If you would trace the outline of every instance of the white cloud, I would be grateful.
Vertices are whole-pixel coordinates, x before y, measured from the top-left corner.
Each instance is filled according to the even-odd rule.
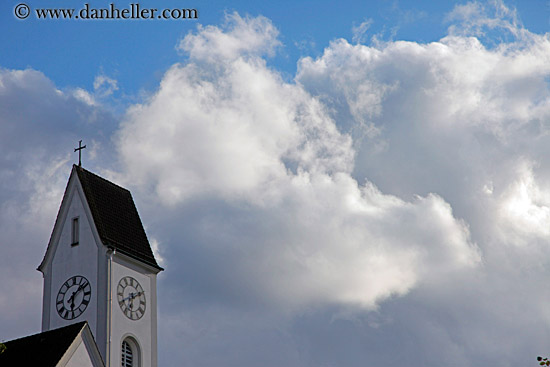
[[[250,293],[284,309],[323,304],[357,305],[370,310],[393,294],[405,294],[425,279],[476,266],[480,259],[476,246],[472,243],[467,225],[453,216],[452,209],[440,196],[430,194],[408,202],[384,193],[368,182],[361,186],[349,175],[353,169],[355,152],[349,135],[341,133],[326,107],[299,85],[287,83],[267,67],[259,55],[274,43],[273,25],[263,18],[244,19],[234,14],[227,30],[210,26],[186,37],[181,43],[189,53],[189,61],[184,65],[175,65],[165,74],[158,92],[148,101],[131,109],[118,136],[118,145],[125,163],[127,179],[151,190],[169,210],[184,212],[197,205],[203,205],[208,222],[185,228],[193,233],[195,240],[218,256],[224,252],[232,267],[219,266],[210,274],[194,274],[198,284],[207,283],[207,277],[237,293]],[[381,103],[384,94],[397,87],[375,82],[365,85],[349,84],[349,93],[370,101],[366,106],[357,101],[352,114],[360,118],[377,116],[381,111],[369,111]],[[220,206],[233,214],[218,216],[208,212],[220,210]],[[174,255],[184,251],[173,248]],[[376,93],[374,85],[383,87]],[[181,246],[196,246],[185,242]],[[243,222],[248,223],[241,233]]]
[[[533,241],[533,238],[539,238],[549,242],[550,238],[550,189],[547,187],[541,187],[534,176],[534,167],[527,162],[523,162],[518,168],[515,179],[506,189],[499,200],[500,204],[499,213],[502,217],[500,224],[502,227],[503,237],[503,241],[516,245],[526,245]]]
[[[515,9],[509,7],[501,0],[493,0],[486,2],[472,1],[465,4],[459,4],[446,16],[446,20],[450,22],[457,22],[449,27],[449,35],[476,36],[484,36],[488,31],[492,31],[496,29],[506,31],[516,37],[520,35],[529,33],[522,26]]]
[[[47,77],[34,70],[0,71],[0,143],[5,154],[0,157],[0,230],[3,234],[0,276],[17,280],[19,291],[8,299],[14,283],[0,285],[1,330],[37,330],[39,310],[30,308],[28,298],[40,292],[39,274],[27,275],[40,261],[69,170],[72,147],[83,135],[90,136],[90,161],[131,189],[155,250],[162,255],[166,269],[159,278],[160,354],[163,365],[255,365],[259,359],[271,365],[467,365],[522,364],[544,351],[550,319],[546,286],[549,275],[550,172],[548,135],[550,111],[548,37],[525,31],[514,12],[497,1],[492,6],[476,3],[457,6],[448,20],[463,22],[451,26],[449,36],[429,44],[399,41],[361,45],[335,39],[318,59],[301,59],[295,83],[286,81],[264,61],[278,48],[277,31],[268,19],[229,15],[224,26],[205,26],[181,40],[178,49],[189,57],[168,70],[153,97],[129,109],[120,127],[94,103],[89,91],[59,91]],[[511,39],[489,46],[485,40],[504,28]],[[120,155],[110,154],[112,137]]]
[[[89,147],[93,148],[92,138],[108,132],[113,118],[81,97],[86,94],[71,91],[65,92],[60,90],[43,74],[34,70],[10,70],[0,69],[0,159],[0,277],[4,280],[0,285],[0,297],[2,341],[39,332],[41,309],[41,277],[36,268],[45,252],[47,243],[64,190],[72,162],[77,162],[72,152],[75,145],[82,136],[90,137]],[[92,158],[84,153],[84,160],[88,167],[92,166]]]
[[[224,27],[210,26],[203,27],[199,25],[197,33],[187,35],[179,44],[177,48],[180,51],[189,54],[190,57],[196,61],[201,60],[206,61],[217,62],[232,61],[236,58],[247,56],[273,55],[277,47],[281,45],[277,38],[278,34],[278,30],[273,26],[270,20],[262,16],[256,17],[242,17],[235,12],[230,14],[226,12]]]
[[[104,97],[109,96],[119,89],[117,80],[109,77],[103,74],[100,74],[95,77],[93,84],[94,89],[94,93],[100,97]]]
[[[501,9],[498,27],[508,26],[513,40],[489,48],[471,32],[497,28],[486,11],[471,24],[456,25],[449,36],[430,44],[396,41],[367,46],[334,40],[319,59],[301,59],[295,84],[284,82],[248,49],[246,58],[233,57],[204,66],[191,52],[189,62],[168,72],[156,96],[129,115],[120,137],[129,172],[166,202],[173,203],[170,213],[181,220],[164,228],[181,228],[181,246],[169,248],[167,258],[193,258],[195,262],[182,271],[183,277],[194,281],[185,297],[200,294],[201,305],[214,303],[245,310],[259,303],[263,308],[293,311],[291,320],[281,328],[306,345],[307,358],[292,361],[295,365],[352,364],[342,356],[351,354],[376,366],[396,360],[397,356],[427,365],[476,365],[504,360],[519,362],[516,350],[535,356],[547,329],[547,297],[542,291],[548,277],[548,238],[550,165],[546,162],[550,95],[546,81],[550,72],[548,37],[527,33],[506,9]],[[150,163],[145,154],[160,148],[174,163],[166,170]],[[306,154],[304,144],[318,145],[318,134],[303,134],[306,125],[331,134],[321,138],[326,147]],[[146,121],[171,121],[171,126],[157,136],[147,130]],[[210,132],[197,135],[189,130],[201,112],[201,129]],[[163,186],[164,176],[182,191],[176,196]],[[249,153],[256,150],[269,165],[258,165]],[[338,340],[359,340],[356,347],[334,342]],[[257,94],[272,96],[274,103],[260,102]],[[246,69],[246,85],[231,76],[243,74]],[[252,142],[261,141],[243,154],[236,155]],[[275,126],[281,128],[280,133],[261,133]],[[197,342],[198,351],[214,344]],[[227,141],[215,135],[220,125]],[[184,177],[194,177],[194,185],[186,185]],[[298,120],[296,110],[310,111]],[[258,121],[256,130],[250,130],[250,121]],[[233,329],[229,326],[216,331],[222,334]],[[230,110],[246,117],[236,120]],[[331,154],[316,163],[328,148]],[[335,347],[326,352],[327,342]],[[211,147],[199,153],[197,147]],[[256,89],[261,79],[264,89]]]
[[[76,88],[73,93],[74,97],[79,100],[91,106],[93,106],[97,105],[97,101],[95,100],[94,96],[87,91],[81,88]]]
[[[478,3],[471,3],[460,9],[464,23],[454,25],[449,36],[429,44],[399,41],[370,45],[352,45],[343,40],[334,41],[318,59],[306,58],[301,60],[296,80],[307,91],[326,105],[339,129],[353,136],[356,155],[353,177],[360,181],[364,179],[374,182],[381,191],[405,199],[436,192],[469,227],[472,240],[479,246],[483,263],[477,268],[445,277],[433,277],[434,284],[421,283],[404,297],[383,302],[380,313],[396,323],[382,326],[382,330],[391,330],[401,323],[417,325],[404,327],[403,332],[414,330],[416,341],[407,355],[430,356],[422,365],[479,365],[492,360],[491,355],[502,352],[504,344],[510,350],[521,349],[534,356],[541,344],[534,340],[545,335],[548,325],[547,311],[541,311],[548,300],[544,292],[548,271],[549,199],[548,124],[550,110],[549,69],[550,42],[547,35],[532,34],[522,28],[514,13],[498,3],[495,15]],[[487,45],[482,41],[498,28],[506,28],[510,40]],[[519,364],[521,359],[512,352],[505,352],[500,359]],[[414,352],[419,348],[426,348],[426,352]],[[529,309],[529,316],[520,310]],[[393,334],[392,338],[405,342]]]
[[[352,29],[352,35],[353,33],[352,41],[355,43],[361,43],[365,41],[366,39],[366,33],[368,29],[369,29],[373,22],[373,20],[369,18],[362,22],[357,26],[353,26]]]
[[[286,177],[288,169],[303,169],[322,172],[350,171],[353,152],[349,150],[350,141],[348,137],[340,135],[330,120],[326,117],[320,104],[298,88],[285,83],[257,60],[247,62],[239,59],[220,69],[224,73],[219,77],[209,75],[197,65],[175,66],[168,71],[157,94],[145,105],[134,106],[130,111],[121,134],[121,152],[134,178],[140,181],[146,178],[154,180],[157,192],[164,202],[175,203],[196,194],[244,195],[269,183]],[[291,167],[285,167],[286,160]]]

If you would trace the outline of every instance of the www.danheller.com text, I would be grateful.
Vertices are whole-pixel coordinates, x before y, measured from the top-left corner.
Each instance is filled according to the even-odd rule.
[[[135,19],[194,19],[198,18],[198,13],[197,9],[181,9],[177,8],[169,9],[146,8],[137,3],[131,3],[128,7],[122,8],[118,8],[114,3],[110,3],[108,7],[100,8],[92,7],[89,3],[85,3],[83,7],[77,11],[76,9],[60,8],[54,9],[44,8],[35,10],[37,17],[43,19]]]

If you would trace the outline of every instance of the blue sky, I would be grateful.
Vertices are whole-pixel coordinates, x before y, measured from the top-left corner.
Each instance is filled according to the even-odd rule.
[[[399,2],[393,1],[305,2],[196,1],[183,5],[199,9],[199,20],[101,21],[14,19],[15,0],[0,4],[0,279],[0,341],[40,331],[42,279],[35,269],[43,257],[80,138],[87,147],[83,155],[84,167],[131,190],[150,241],[164,270],[159,277],[159,366],[426,366],[535,365],[537,355],[548,355],[550,339],[550,293],[547,286],[550,275],[550,60],[550,5],[547,1]],[[85,1],[28,1],[30,7],[81,7]],[[180,1],[143,1],[139,4],[159,8],[180,7]]]
[[[371,18],[372,22],[367,34],[367,40],[374,34],[385,40],[397,39],[424,42],[437,41],[445,35],[448,24],[444,17],[459,2],[453,1],[417,1],[409,2],[387,1],[343,1],[336,4],[330,1],[291,1],[269,2],[237,1],[198,1],[186,2],[184,6],[198,9],[200,18],[196,21],[159,20],[149,21],[110,21],[40,20],[28,18],[22,21],[13,16],[14,1],[2,3],[1,24],[3,53],[0,57],[0,63],[5,68],[32,68],[46,73],[60,87],[75,87],[92,88],[95,75],[103,73],[119,80],[120,93],[134,95],[142,88],[154,89],[165,70],[174,63],[184,60],[185,56],[174,51],[176,43],[199,24],[207,25],[223,22],[224,13],[233,11],[254,16],[263,15],[272,20],[280,32],[283,49],[271,63],[280,70],[287,72],[290,79],[295,73],[297,60],[303,56],[318,56],[332,40],[340,38],[352,40],[354,27]],[[546,32],[549,22],[549,4],[545,1],[510,2],[506,4],[516,8],[524,25],[534,33]],[[30,7],[68,7],[81,8],[85,2],[51,0],[46,2],[34,1],[27,2]],[[144,1],[139,3],[144,7],[169,8],[181,6],[181,1]],[[95,1],[90,3],[99,8],[107,6],[111,1]]]

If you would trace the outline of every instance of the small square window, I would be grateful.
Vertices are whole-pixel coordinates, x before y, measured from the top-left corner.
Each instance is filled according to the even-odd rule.
[[[75,246],[78,245],[79,241],[79,219],[78,217],[74,217],[72,221],[72,241],[71,246]]]

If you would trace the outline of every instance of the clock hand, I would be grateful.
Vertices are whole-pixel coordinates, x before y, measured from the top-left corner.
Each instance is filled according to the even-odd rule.
[[[71,309],[72,311],[75,307],[74,299],[76,295],[82,291],[83,291],[84,287],[87,284],[82,284],[78,286],[78,287],[72,294],[69,298],[68,301],[70,301]]]
[[[142,295],[144,292],[145,291],[141,291],[136,293],[132,292],[126,297],[121,300],[124,301],[125,301],[129,299],[133,299],[132,300],[138,296]]]
[[[83,290],[84,287],[81,285],[77,288],[78,289],[74,291],[69,299],[73,304],[74,302],[74,298],[79,292]]]
[[[145,293],[143,292],[145,291],[141,291],[139,292],[135,292],[137,293],[132,292],[126,297],[122,299],[122,302],[128,301],[127,303],[129,308],[132,309],[134,308],[134,299],[139,296]]]
[[[124,302],[128,300],[128,302],[127,303],[130,309],[133,309],[133,299],[135,298],[136,294],[132,292],[129,295],[122,300]]]
[[[79,285],[78,289],[75,292],[75,294],[77,294],[85,289],[83,288],[88,284],[86,283]]]

